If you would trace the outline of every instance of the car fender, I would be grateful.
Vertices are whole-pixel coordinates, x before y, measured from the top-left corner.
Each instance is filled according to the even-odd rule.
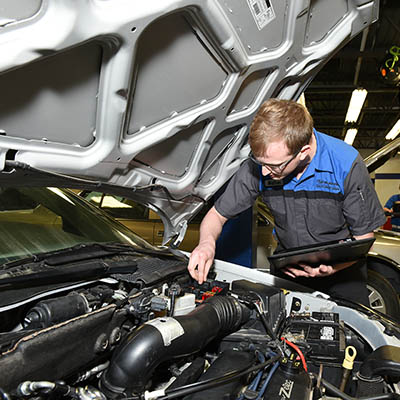
[[[391,259],[380,254],[370,252],[367,257],[367,262],[368,268],[373,270],[379,273],[389,280],[398,293],[400,293],[400,265]]]

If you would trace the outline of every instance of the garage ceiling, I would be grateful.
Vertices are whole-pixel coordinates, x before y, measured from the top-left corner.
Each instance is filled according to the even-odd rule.
[[[368,90],[368,94],[357,123],[353,126],[359,130],[353,145],[356,149],[378,149],[387,143],[385,136],[400,117],[400,106],[399,87],[389,85],[380,77],[379,68],[389,49],[393,46],[398,46],[400,52],[400,7],[399,0],[381,0],[379,20],[344,47],[326,64],[313,81],[305,93],[306,103],[313,117],[317,129],[336,137],[343,139],[346,131],[344,122],[352,91],[361,87]],[[400,59],[396,65],[400,66]]]

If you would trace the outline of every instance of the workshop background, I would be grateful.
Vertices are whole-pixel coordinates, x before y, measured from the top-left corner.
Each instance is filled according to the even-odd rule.
[[[339,51],[321,70],[305,92],[305,98],[306,104],[312,115],[317,129],[344,140],[349,129],[357,129],[352,144],[361,154],[364,158],[394,139],[393,134],[388,140],[387,136],[400,118],[400,98],[399,94],[400,74],[400,2],[396,0],[382,0],[380,3],[379,20],[364,31]],[[376,171],[372,176],[375,180],[375,186],[382,206],[392,194],[399,192],[400,174],[400,157],[398,155]],[[350,122],[346,121],[346,116],[352,94],[355,89],[366,90],[366,96],[359,115],[356,121]]]

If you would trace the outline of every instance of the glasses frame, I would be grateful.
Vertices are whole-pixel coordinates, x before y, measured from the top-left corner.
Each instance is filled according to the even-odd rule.
[[[301,149],[300,149],[289,159],[279,164],[274,164],[264,163],[260,161],[255,158],[252,152],[250,153],[249,157],[253,162],[262,167],[267,167],[270,171],[275,172],[282,172],[287,166],[290,162],[294,160],[301,151]]]

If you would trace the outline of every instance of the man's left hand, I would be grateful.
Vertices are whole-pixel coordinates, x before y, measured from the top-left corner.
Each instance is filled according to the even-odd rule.
[[[315,277],[324,277],[329,276],[337,272],[354,264],[356,262],[354,261],[350,262],[347,262],[339,264],[335,264],[334,266],[321,264],[319,267],[312,267],[308,265],[304,264],[300,264],[295,267],[288,267],[283,270],[284,273],[293,278],[300,277],[304,277],[308,278]]]
[[[319,267],[312,267],[308,265],[304,264],[300,264],[295,267],[288,267],[283,270],[284,273],[293,278],[300,277],[322,277],[331,275],[337,271],[333,267],[333,266],[321,264]]]
[[[347,268],[357,262],[355,261],[350,261],[337,264],[333,266],[321,264],[319,267],[312,267],[308,265],[301,263],[299,265],[291,267],[287,267],[281,271],[285,272],[284,273],[293,278],[300,277],[304,277],[308,278],[313,277],[322,277],[329,276],[343,269]],[[368,233],[363,235],[355,236],[353,237],[357,240],[375,237],[373,232]]]

